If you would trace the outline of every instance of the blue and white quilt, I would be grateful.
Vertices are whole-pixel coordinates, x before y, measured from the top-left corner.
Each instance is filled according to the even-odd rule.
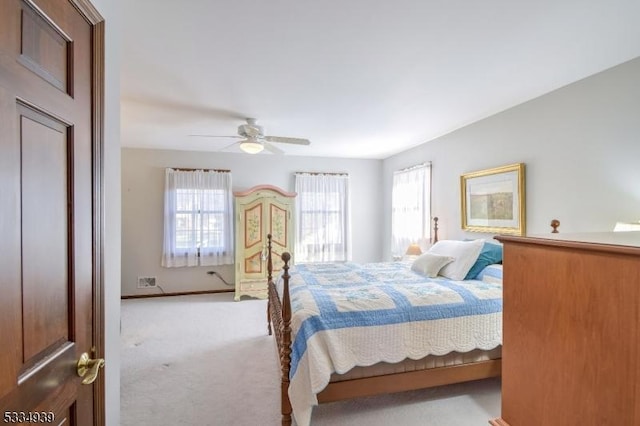
[[[309,424],[312,407],[317,404],[316,394],[326,387],[333,372],[345,373],[355,366],[368,366],[382,361],[396,363],[408,358],[419,359],[429,355],[444,355],[453,351],[466,352],[476,349],[491,350],[502,343],[502,280],[479,280],[453,281],[440,277],[432,279],[411,271],[409,262],[386,262],[365,264],[343,263],[297,265],[291,269],[290,290],[292,310],[292,346],[289,395],[297,423],[302,426]]]

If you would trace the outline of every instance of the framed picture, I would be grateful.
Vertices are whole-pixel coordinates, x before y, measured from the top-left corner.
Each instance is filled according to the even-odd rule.
[[[496,233],[521,235],[525,234],[525,163],[519,163],[496,168],[468,173],[461,176],[461,201],[462,229],[473,232]]]

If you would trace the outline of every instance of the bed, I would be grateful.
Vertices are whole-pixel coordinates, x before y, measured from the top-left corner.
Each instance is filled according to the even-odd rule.
[[[427,278],[410,271],[410,262],[386,262],[360,265],[351,263],[298,265],[290,271],[291,256],[287,253],[282,254],[282,274],[274,281],[270,244],[268,244],[267,264],[269,293],[268,310],[268,333],[275,332],[281,367],[281,403],[282,425],[291,425],[293,412],[298,426],[307,426],[310,422],[312,407],[317,404],[364,396],[404,391],[499,376],[501,371],[502,308],[501,287],[501,265],[486,267],[475,280],[453,281],[442,278]]]

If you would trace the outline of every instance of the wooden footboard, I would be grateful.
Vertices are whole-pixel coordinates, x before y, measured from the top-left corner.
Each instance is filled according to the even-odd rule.
[[[360,378],[356,379],[330,383],[317,396],[319,403],[331,402],[359,397],[379,395],[427,388],[500,376],[501,372],[501,359],[494,359],[485,361],[426,369],[407,372]]]

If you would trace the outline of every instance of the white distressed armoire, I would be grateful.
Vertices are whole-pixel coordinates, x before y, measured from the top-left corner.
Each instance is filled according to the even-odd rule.
[[[267,275],[267,235],[272,234],[272,255],[274,278],[281,269],[283,264],[280,257],[285,250],[293,255],[294,228],[293,223],[294,218],[293,209],[296,194],[271,185],[259,185],[242,192],[234,192],[235,204],[236,240],[235,271],[235,300],[238,301],[244,295],[264,299],[268,298]]]

